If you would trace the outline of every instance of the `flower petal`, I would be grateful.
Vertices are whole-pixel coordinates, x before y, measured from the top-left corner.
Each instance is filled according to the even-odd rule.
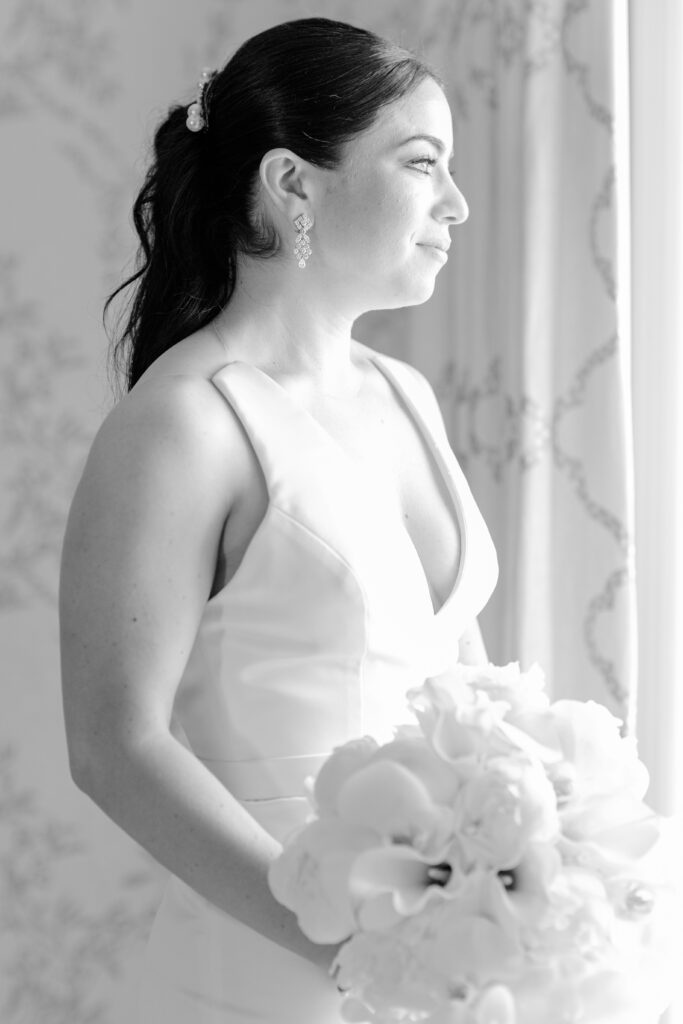
[[[495,984],[487,987],[474,1003],[473,1010],[477,1024],[515,1024],[517,1018],[514,997],[510,989],[503,985]]]
[[[561,814],[562,833],[574,841],[590,841],[625,859],[638,858],[645,855],[656,843],[660,834],[660,819],[646,804],[627,793],[623,792],[586,799],[577,804],[570,803]]]
[[[342,820],[357,826],[371,828],[382,835],[396,839],[414,840],[420,835],[428,836],[439,829],[448,813],[434,803],[425,785],[408,769],[394,762],[380,760],[367,765],[348,778],[339,791],[337,802],[339,815]]]
[[[435,804],[451,805],[460,784],[459,778],[450,765],[444,762],[427,743],[424,737],[421,733],[419,737],[398,736],[395,740],[385,744],[374,754],[373,761],[382,760],[389,760],[404,766],[424,784]]]
[[[313,786],[313,797],[318,816],[336,815],[337,811],[337,798],[340,789],[348,777],[368,763],[378,749],[378,744],[372,737],[364,736],[335,748],[319,770]]]
[[[383,892],[378,895],[371,896],[363,901],[358,907],[357,916],[360,928],[367,932],[378,931],[387,931],[399,923],[404,917],[396,908],[394,904],[394,897],[392,892]]]
[[[353,898],[364,901],[381,894],[391,893],[393,906],[400,915],[409,916],[421,910],[430,898],[446,898],[445,886],[435,883],[430,876],[430,862],[408,846],[385,846],[365,851],[356,858],[349,876],[349,885]]]
[[[327,943],[338,942],[348,938],[356,926],[354,909],[348,890],[348,876],[357,854],[379,842],[377,834],[368,829],[360,829],[328,818],[314,821],[304,826],[291,837],[279,856],[269,865],[268,880],[271,891],[277,900],[296,914],[301,930],[314,942]]]
[[[485,984],[505,978],[515,978],[521,965],[521,951],[519,945],[494,922],[482,916],[474,916],[461,913],[456,902],[446,904],[438,925],[438,939],[433,948],[434,966],[447,977],[460,978],[464,976],[472,979],[477,984]]]

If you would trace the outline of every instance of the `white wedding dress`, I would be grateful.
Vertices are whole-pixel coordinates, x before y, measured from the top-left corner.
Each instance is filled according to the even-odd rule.
[[[237,571],[226,587],[208,601],[174,707],[195,754],[271,834],[281,840],[310,813],[302,785],[335,746],[366,733],[387,740],[394,722],[411,720],[405,706],[405,690],[447,670],[458,658],[458,638],[486,603],[496,583],[498,566],[492,540],[450,446],[442,421],[425,405],[418,382],[404,362],[360,346],[385,376],[426,442],[437,472],[443,475],[460,532],[461,554],[456,583],[442,607],[435,613],[425,572],[399,514],[368,473],[358,467],[306,409],[267,374],[242,361],[227,363],[211,379],[239,417],[259,458],[269,493],[268,509]],[[340,995],[323,971],[217,909],[178,878],[170,876],[135,980],[137,1024],[339,1024]]]

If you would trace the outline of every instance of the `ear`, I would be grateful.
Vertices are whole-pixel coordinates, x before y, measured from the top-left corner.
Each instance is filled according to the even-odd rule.
[[[259,173],[263,188],[276,209],[290,220],[300,211],[302,199],[310,199],[310,165],[290,150],[282,148],[270,149],[263,157],[260,164]]]

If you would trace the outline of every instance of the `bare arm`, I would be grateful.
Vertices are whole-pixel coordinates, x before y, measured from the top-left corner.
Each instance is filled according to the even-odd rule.
[[[119,825],[159,861],[208,900],[273,941],[326,968],[337,948],[312,944],[299,929],[294,915],[271,897],[266,870],[281,847],[172,732],[172,704],[212,585],[221,533],[234,499],[230,468],[238,459],[239,428],[213,384],[195,377],[168,377],[141,383],[110,415],[96,438],[72,504],[65,537],[60,580],[60,621],[63,699],[71,771],[75,782]]]

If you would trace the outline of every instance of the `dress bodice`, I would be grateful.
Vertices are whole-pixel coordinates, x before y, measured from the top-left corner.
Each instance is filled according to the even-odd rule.
[[[404,691],[444,671],[458,660],[458,639],[488,600],[497,579],[498,566],[492,539],[452,450],[441,418],[425,407],[418,380],[404,362],[362,347],[402,399],[445,481],[460,534],[460,564],[452,590],[436,614],[422,562],[395,506],[367,471],[356,464],[304,406],[272,378],[249,363],[230,361],[211,378],[241,421],[262,468],[268,492],[268,508],[230,582],[207,602],[176,698],[176,709],[194,753],[210,767],[239,799],[255,800],[300,795],[303,778],[313,773],[332,748],[364,733],[386,741],[397,721],[410,721]]]

